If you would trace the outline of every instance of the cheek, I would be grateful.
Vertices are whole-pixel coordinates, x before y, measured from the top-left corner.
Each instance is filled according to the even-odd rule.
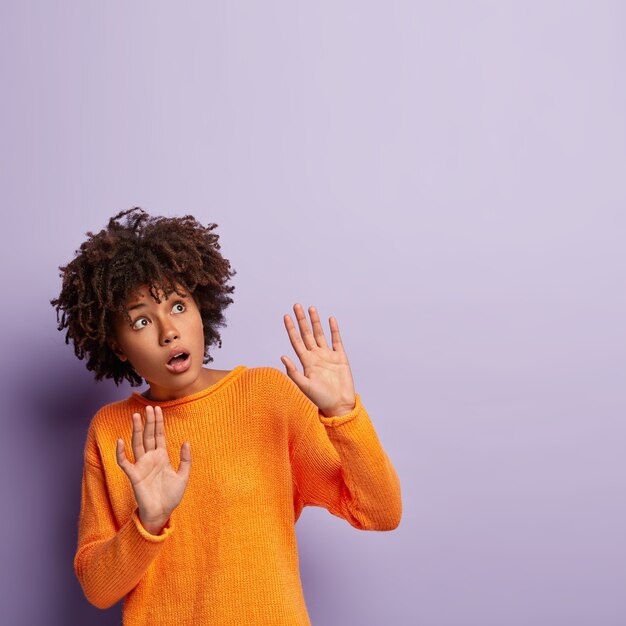
[[[197,317],[194,321],[193,328],[193,332],[198,342],[201,342],[204,348],[204,329],[202,319],[198,313]]]
[[[146,379],[153,378],[160,369],[159,366],[158,359],[140,350],[136,350],[128,356],[128,361],[137,372],[139,374]]]
[[[199,318],[195,326],[195,331],[199,338],[201,338],[201,339],[204,344],[204,330],[201,318]]]
[[[142,332],[142,336],[134,335],[120,337],[119,343],[122,350],[133,365],[135,365],[146,361],[146,357],[148,353],[145,344],[149,343],[148,342],[143,330]]]

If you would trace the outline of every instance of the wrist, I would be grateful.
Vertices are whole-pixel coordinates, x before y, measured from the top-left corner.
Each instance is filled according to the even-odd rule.
[[[159,535],[167,524],[170,516],[165,517],[151,518],[143,515],[138,511],[137,515],[144,529],[150,534],[155,535]]]
[[[342,417],[348,414],[355,410],[356,405],[356,401],[350,405],[342,405],[337,407],[333,407],[326,409],[320,409],[320,413],[325,417]]]

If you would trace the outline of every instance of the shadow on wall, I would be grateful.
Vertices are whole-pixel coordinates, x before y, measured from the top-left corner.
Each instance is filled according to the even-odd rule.
[[[34,394],[31,386],[19,390],[26,403],[27,414],[32,416],[33,424],[44,443],[39,445],[39,468],[45,468],[44,476],[50,477],[46,484],[45,502],[40,506],[49,512],[49,533],[52,543],[48,558],[42,565],[48,569],[45,579],[50,582],[47,624],[52,626],[88,624],[92,626],[119,626],[122,620],[121,614],[122,601],[107,610],[98,609],[87,601],[74,571],[73,562],[76,550],[80,507],[84,443],[91,418],[101,406],[127,396],[129,392],[125,387],[116,388],[111,381],[96,383],[92,374],[64,347],[64,354],[49,354],[37,363],[36,380],[40,381]]]

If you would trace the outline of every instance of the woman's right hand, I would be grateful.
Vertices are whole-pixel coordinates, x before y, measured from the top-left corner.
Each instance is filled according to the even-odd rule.
[[[140,413],[134,413],[132,417],[133,422],[132,445],[135,463],[131,463],[125,455],[123,439],[118,439],[116,449],[117,462],[131,482],[138,508],[138,514],[142,524],[149,533],[158,535],[166,524],[172,512],[181,501],[188,482],[191,465],[190,442],[184,442],[180,451],[180,464],[177,472],[171,465],[167,451],[162,408],[147,406],[145,428],[142,428],[142,419]]]

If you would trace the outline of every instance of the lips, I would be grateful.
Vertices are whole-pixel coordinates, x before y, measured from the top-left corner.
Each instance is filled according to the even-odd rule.
[[[191,364],[191,354],[185,350],[180,348],[176,348],[171,351],[166,366],[169,371],[176,374],[182,373],[188,370]]]

